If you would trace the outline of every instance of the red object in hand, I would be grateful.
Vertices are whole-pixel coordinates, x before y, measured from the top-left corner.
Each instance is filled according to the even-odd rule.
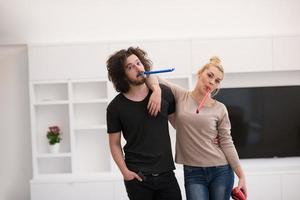
[[[243,192],[237,187],[233,188],[233,189],[231,193],[231,197],[235,200],[246,200],[246,198]]]

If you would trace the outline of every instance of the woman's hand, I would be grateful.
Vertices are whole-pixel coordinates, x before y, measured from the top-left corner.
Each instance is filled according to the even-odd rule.
[[[152,86],[153,90],[153,91],[150,97],[147,107],[148,111],[151,116],[157,116],[158,112],[160,112],[161,106],[161,89],[159,85],[154,85]]]
[[[243,192],[247,200],[247,190],[245,177],[240,177],[242,178],[239,178],[238,184],[238,188]]]
[[[212,139],[213,144],[214,144],[220,148],[221,147],[220,144],[220,140],[219,136],[216,136],[216,137]]]

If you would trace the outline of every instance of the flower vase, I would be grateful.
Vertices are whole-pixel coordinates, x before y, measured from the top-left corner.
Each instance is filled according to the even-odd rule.
[[[49,149],[50,153],[56,154],[54,153],[59,153],[60,145],[60,143],[56,143],[52,145],[49,145]]]

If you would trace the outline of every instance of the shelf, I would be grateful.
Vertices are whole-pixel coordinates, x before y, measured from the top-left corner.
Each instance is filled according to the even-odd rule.
[[[35,106],[40,106],[55,105],[66,105],[70,102],[66,100],[56,101],[47,101],[43,100],[45,101],[40,101],[33,104]]]
[[[38,158],[38,170],[39,174],[61,174],[70,173],[72,172],[71,167],[71,158],[60,157],[58,158],[54,157],[56,158]]]
[[[72,83],[73,93],[73,98],[74,102],[91,101],[101,99],[107,99],[107,85],[106,81],[95,81],[93,82],[74,82]]]
[[[79,127],[92,126],[100,124],[106,124],[106,117],[105,115],[106,111],[107,103],[95,103],[91,104],[75,104],[73,105],[74,111],[74,123],[75,127]]]
[[[39,176],[39,178],[35,179],[33,179],[29,182],[37,184],[42,183],[71,183],[78,182],[76,183],[83,182],[89,182],[106,181],[110,182],[115,180],[119,181],[123,181],[123,177],[122,175],[118,173],[106,172],[99,172],[101,173],[85,174],[52,174],[48,175],[44,174]]]
[[[68,100],[68,87],[67,83],[58,83],[48,84],[42,83],[40,84],[35,84],[33,85],[34,95],[35,93],[34,101],[37,102],[41,103],[43,102],[47,102],[49,103],[53,101],[54,102],[59,101]]]
[[[35,178],[46,177],[63,176],[67,175],[71,177],[87,174],[98,174],[111,172],[111,158],[109,150],[106,122],[106,109],[109,102],[108,93],[107,80],[96,80],[90,79],[88,80],[73,80],[57,81],[31,82],[31,109],[33,140],[34,149],[33,158],[34,162]],[[60,152],[55,154],[49,153],[49,147],[48,140],[46,136],[50,126],[57,126],[61,129],[62,135],[62,140],[60,144]]]
[[[90,126],[85,126],[81,127],[79,126],[74,128],[75,131],[86,130],[104,130],[102,129],[106,130],[107,128],[107,126],[105,125],[88,125]]]
[[[35,114],[36,120],[35,118],[36,126],[34,127],[36,134],[37,152],[40,153],[47,153],[49,152],[48,147],[48,140],[46,136],[48,129],[49,126],[56,126],[60,127],[62,134],[62,139],[60,147],[61,152],[70,152],[70,139],[69,116],[69,112],[68,105],[50,105],[48,106],[37,106],[35,109]]]
[[[66,157],[71,157],[71,153],[54,153],[56,154],[52,153],[40,153],[42,154],[38,154],[37,157],[40,158],[51,158]]]
[[[81,173],[93,173],[106,172],[110,171],[110,155],[108,141],[108,137],[106,131],[90,130],[82,130],[80,131],[75,131],[75,172],[80,174]]]
[[[98,103],[107,103],[108,101],[107,97],[106,99],[99,99],[85,100],[78,100],[71,102],[74,104],[83,104]]]

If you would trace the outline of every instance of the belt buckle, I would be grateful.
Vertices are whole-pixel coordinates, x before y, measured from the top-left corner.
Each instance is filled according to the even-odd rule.
[[[159,173],[152,173],[151,175],[154,177],[156,177],[160,175]]]

